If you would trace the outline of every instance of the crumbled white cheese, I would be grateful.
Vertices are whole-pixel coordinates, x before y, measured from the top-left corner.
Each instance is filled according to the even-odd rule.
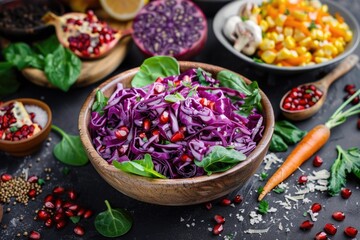
[[[269,209],[268,208],[268,213],[276,212],[278,210],[276,208],[272,207]]]
[[[317,217],[319,213],[317,212],[314,213],[310,208],[307,212],[309,213],[310,217],[313,222],[317,221],[317,218],[315,217]]]
[[[250,224],[253,225],[256,223],[260,223],[263,219],[262,220],[262,216],[261,214],[257,214],[255,211],[251,211],[249,215],[250,217]]]
[[[264,168],[265,170],[269,170],[271,169],[271,165],[275,163],[282,163],[283,161],[282,159],[277,157],[274,153],[270,153],[266,155],[264,159],[265,164],[266,164]]]
[[[266,233],[268,232],[270,228],[265,228],[267,229],[252,229],[244,230],[244,233],[255,234],[253,233],[259,234]]]
[[[244,219],[244,217],[242,215],[238,214],[236,214],[236,219],[237,217],[238,221],[242,222]]]
[[[281,222],[280,222],[278,227],[280,231],[281,230],[282,231],[283,230],[283,226]]]
[[[305,204],[307,203],[311,203],[312,201],[310,199],[306,198],[304,198],[302,202]]]

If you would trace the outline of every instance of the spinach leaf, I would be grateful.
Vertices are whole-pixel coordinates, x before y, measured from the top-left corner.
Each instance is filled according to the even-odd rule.
[[[83,147],[79,136],[70,135],[66,133],[61,129],[58,127],[52,124],[51,128],[62,136],[62,138],[61,142],[57,144],[54,148],[53,152],[56,158],[60,161],[66,164],[74,166],[80,166],[84,165],[88,162],[88,158]]]
[[[164,100],[169,102],[173,102],[173,103],[185,100],[185,98],[181,94],[177,92],[178,93],[172,94],[165,96]]]
[[[60,44],[56,35],[53,35],[48,38],[38,43],[36,43],[33,45],[35,49],[39,51],[41,55],[45,56],[52,53],[57,49]]]
[[[95,219],[95,222],[94,222],[96,230],[102,235],[106,237],[119,237],[123,235],[128,232],[131,228],[133,223],[133,220],[129,212],[128,212],[123,209],[112,209],[108,201],[106,200],[105,199],[105,203],[107,207],[107,210],[98,214]]]
[[[41,60],[40,59],[31,48],[28,44],[19,42],[20,43],[15,43],[11,44],[3,50],[4,56],[7,61],[11,63],[15,66],[20,70],[21,70],[26,67],[32,66],[37,67],[43,65]]]
[[[307,132],[302,130],[301,130],[294,125],[289,122],[285,120],[281,120],[283,121],[277,121],[275,124],[274,132],[278,135],[283,139],[285,143],[292,145],[297,143],[305,136]]]
[[[359,179],[360,179],[360,168],[353,168],[352,171],[353,174]]]
[[[258,212],[261,214],[266,214],[268,212],[269,206],[268,202],[265,200],[263,200],[259,202],[258,208]]]
[[[71,221],[75,224],[79,222],[80,222],[81,218],[80,216],[71,216],[73,217],[69,217]]]
[[[98,112],[101,115],[105,114],[104,113],[104,107],[107,105],[108,101],[109,98],[105,97],[103,93],[103,92],[98,89],[96,93],[96,98],[92,106],[92,111]]]
[[[239,113],[240,114],[246,116],[248,116],[254,108],[259,109],[257,110],[262,111],[261,98],[260,91],[258,85],[256,81],[254,81],[248,85],[245,82],[240,76],[232,72],[225,70],[218,72],[216,79],[217,78],[220,82],[220,86],[221,86],[234,89],[246,95],[244,102]]]
[[[151,84],[159,77],[165,77],[175,75],[180,75],[180,68],[178,63],[176,59],[172,57],[164,56],[154,56],[146,59],[140,67],[140,69],[133,78],[131,83],[133,87],[143,87],[147,85]]]
[[[70,87],[74,84],[78,77],[80,73],[81,69],[81,63],[80,59],[73,54],[70,50],[60,45],[58,45],[57,49],[52,53],[47,55],[45,59],[45,66],[44,71],[50,83],[64,91],[68,91]]]
[[[336,148],[338,152],[337,158],[331,167],[330,174],[328,189],[329,194],[333,196],[338,194],[341,190],[342,187],[345,187],[347,174],[351,173],[355,168],[355,171],[360,168],[360,149],[355,147],[347,150],[342,149],[339,145]]]
[[[200,84],[201,85],[205,86],[209,86],[211,84],[207,81],[206,80],[206,79],[204,75],[205,74],[210,77],[211,77],[211,74],[207,72],[201,68],[198,68],[196,71],[197,77]]]
[[[213,173],[219,172],[223,172],[231,168],[240,162],[246,159],[246,156],[242,153],[233,149],[229,149],[221,146],[215,146],[209,154],[200,161],[195,160],[195,164],[199,167],[202,167],[206,171],[209,176]]]
[[[17,79],[12,64],[8,62],[0,62],[0,97],[13,93],[17,91],[20,85],[20,84]]]
[[[287,151],[288,147],[288,146],[284,141],[281,136],[280,136],[275,133],[274,133],[272,137],[271,142],[269,148],[270,151],[273,152],[283,152]]]
[[[125,172],[126,172],[141,176],[153,178],[165,178],[167,177],[163,175],[154,170],[154,165],[152,161],[151,156],[150,154],[144,154],[144,159],[140,160],[136,160],[130,161],[121,162],[113,161],[114,168],[115,167]]]

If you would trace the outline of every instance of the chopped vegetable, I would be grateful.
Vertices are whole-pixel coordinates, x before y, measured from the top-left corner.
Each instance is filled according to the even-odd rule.
[[[290,154],[285,161],[280,167],[273,175],[268,181],[264,187],[264,191],[260,195],[258,199],[262,200],[266,194],[270,192],[273,188],[282,182],[300,167],[302,163],[307,160],[323,146],[324,146],[330,137],[330,130],[335,127],[345,122],[348,117],[355,115],[360,113],[360,103],[357,104],[345,110],[344,109],[352,100],[360,94],[360,90],[355,93],[337,109],[326,123],[315,126],[312,130],[309,131]]]
[[[287,150],[288,148],[288,144],[291,145],[298,143],[306,134],[306,131],[303,131],[298,128],[294,125],[287,121],[283,120],[281,121],[277,121],[275,124],[274,133],[271,142],[270,147],[270,151],[275,152],[282,152]]]
[[[269,205],[267,201],[263,200],[259,202],[258,208],[258,212],[261,214],[265,214],[267,213],[269,209]]]
[[[96,98],[92,106],[92,111],[97,112],[101,115],[105,114],[104,113],[104,108],[107,104],[108,100],[108,98],[104,96],[103,92],[102,92],[99,90],[97,90],[96,94]]]
[[[263,181],[268,177],[268,173],[264,172],[263,171],[260,175],[260,180]]]

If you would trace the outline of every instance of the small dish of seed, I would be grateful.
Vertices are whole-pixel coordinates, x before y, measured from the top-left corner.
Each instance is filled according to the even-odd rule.
[[[31,1],[25,0],[11,0],[9,1],[0,1],[0,35],[7,39],[12,40],[30,41],[35,40],[41,39],[49,35],[55,31],[51,26],[43,24],[41,18],[49,11],[55,12],[59,14],[64,14],[64,7],[59,1],[55,0],[35,0]]]

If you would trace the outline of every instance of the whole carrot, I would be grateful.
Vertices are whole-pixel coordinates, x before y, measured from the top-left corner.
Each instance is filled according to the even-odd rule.
[[[360,113],[360,103],[359,103],[345,111],[343,110],[354,98],[360,94],[360,89],[356,93],[339,107],[325,124],[318,125],[309,131],[290,154],[285,161],[280,167],[272,176],[267,182],[258,198],[259,201],[263,199],[267,193],[268,193],[276,186],[282,182],[300,167],[302,163],[308,159],[315,153],[323,146],[324,146],[330,137],[330,130],[334,127],[339,125],[346,121],[346,118],[356,114]]]

